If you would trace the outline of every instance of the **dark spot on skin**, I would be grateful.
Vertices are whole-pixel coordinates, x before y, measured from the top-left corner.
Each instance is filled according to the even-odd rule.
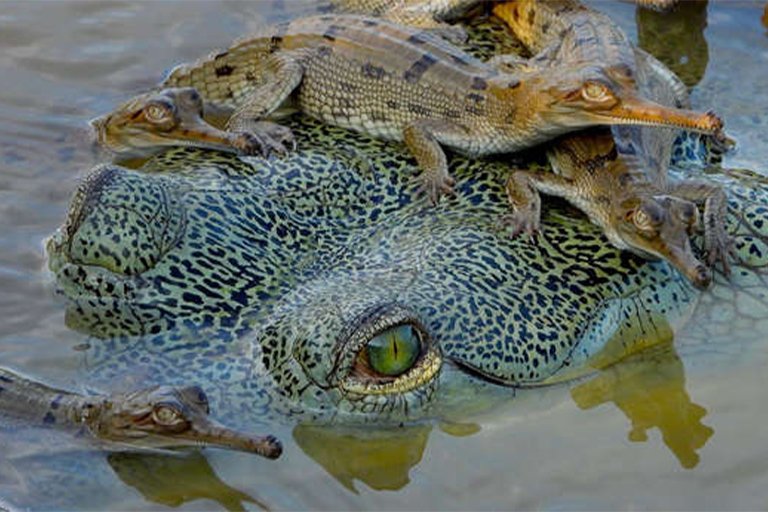
[[[326,22],[330,22],[335,20],[334,16],[330,15],[328,16],[323,16],[319,18],[321,21]]]
[[[516,22],[518,21],[520,16],[519,11],[519,6],[517,5],[515,5],[512,13],[514,21]]]
[[[420,45],[426,43],[425,39],[419,34],[418,33],[411,35],[407,40],[408,42],[416,45]]]
[[[437,58],[427,52],[418,60],[405,72],[403,76],[406,82],[413,83],[418,82],[426,71],[437,62]]]
[[[378,21],[377,21],[373,19],[365,19],[361,22],[366,26],[371,27],[379,25]]]
[[[283,41],[282,37],[278,35],[275,35],[270,38],[269,49],[269,53],[273,53],[279,49],[282,45]]]
[[[322,37],[327,40],[331,41],[335,41],[337,34],[344,31],[343,26],[333,24],[328,26]]]
[[[215,73],[217,77],[229,76],[234,72],[236,68],[230,65],[226,64],[227,65],[220,66],[215,68]]]
[[[474,77],[472,83],[471,88],[475,90],[484,90],[488,88],[488,84],[486,80],[480,77]]]
[[[507,88],[510,89],[514,89],[518,88],[521,84],[522,83],[518,80],[516,80],[508,83]]]
[[[421,105],[414,103],[408,103],[407,106],[408,111],[423,116],[427,116],[431,115],[431,111],[427,108]]]
[[[318,47],[317,51],[319,56],[324,58],[329,56],[333,53],[333,49],[326,45],[325,45]]]
[[[543,34],[546,34],[548,31],[550,27],[550,23],[549,22],[545,22],[542,26],[542,28],[541,29]]]
[[[14,381],[10,378],[5,376],[0,375],[0,382],[12,383]]]
[[[528,18],[527,20],[528,24],[532,26],[534,24],[535,18],[535,13],[534,9],[530,9],[528,13]]]
[[[232,90],[230,89],[229,88],[226,94],[226,98],[229,99],[230,99],[234,98],[234,94]]]
[[[449,56],[452,62],[457,65],[461,67],[465,67],[469,66],[470,63],[464,58],[460,55],[455,55],[451,54]]]
[[[362,71],[363,75],[369,78],[380,80],[384,76],[385,72],[384,68],[374,65],[367,61],[362,67]]]
[[[358,92],[359,88],[356,84],[350,82],[344,81],[340,81],[339,84],[340,89],[345,92],[350,93]]]
[[[443,112],[443,116],[450,119],[455,119],[460,117],[461,115],[460,111],[452,109],[447,109]]]
[[[47,425],[55,424],[56,423],[56,419],[54,415],[50,412],[46,413],[46,414],[43,419],[43,423]]]
[[[252,72],[248,71],[245,75],[246,80],[249,81],[255,81],[256,79],[256,77]]]
[[[579,46],[589,45],[590,46],[595,44],[598,42],[597,38],[593,35],[591,36],[578,38],[576,41],[576,45]]]
[[[396,101],[392,100],[387,100],[386,103],[387,108],[388,108],[392,110],[397,110],[399,109],[399,105]]]
[[[467,99],[476,103],[480,103],[484,101],[485,97],[483,95],[475,93],[468,93],[466,97]]]
[[[58,395],[51,401],[50,406],[50,408],[54,410],[58,409],[60,407],[60,403],[62,399],[62,395]]]
[[[224,57],[228,55],[228,51],[222,51],[214,56],[214,60],[217,60]]]
[[[483,108],[479,108],[475,106],[466,106],[465,111],[474,115],[481,116],[485,114],[485,110]]]

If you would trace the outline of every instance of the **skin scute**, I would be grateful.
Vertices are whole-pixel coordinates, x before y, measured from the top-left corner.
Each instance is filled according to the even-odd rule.
[[[523,231],[533,234],[537,231],[540,206],[539,192],[563,197],[584,211],[616,247],[629,250],[645,257],[666,259],[699,288],[709,287],[712,277],[710,266],[719,261],[728,274],[731,242],[725,231],[726,197],[720,186],[700,181],[667,182],[666,173],[675,134],[669,130],[635,127],[615,127],[612,133],[606,129],[562,137],[547,151],[554,172],[531,172],[523,170],[513,172],[507,184],[507,192],[514,211],[506,220],[515,234]],[[648,95],[665,105],[688,105],[687,89],[675,75],[653,57],[633,47],[624,33],[606,16],[571,0],[516,0],[496,7],[494,11],[538,55],[533,58],[537,66],[561,66],[569,60],[597,59],[608,70],[623,77],[623,85],[627,90]],[[690,244],[690,235],[701,229],[705,232],[707,266],[695,256]],[[564,42],[551,34],[573,26]],[[699,217],[698,205],[705,207],[703,221]]]
[[[681,320],[701,296],[685,278],[665,263],[649,261],[609,246],[600,230],[557,203],[546,204],[541,221],[545,235],[538,245],[503,236],[496,221],[508,208],[504,184],[509,169],[506,161],[452,158],[449,165],[458,182],[456,200],[434,208],[423,206],[407,186],[415,164],[399,146],[302,117],[288,122],[300,149],[279,160],[241,159],[231,154],[188,148],[165,151],[135,171],[111,165],[94,168],[75,196],[65,226],[48,241],[49,265],[68,304],[67,324],[95,337],[86,353],[92,385],[117,382],[129,375],[149,384],[181,385],[192,380],[202,383],[225,423],[241,428],[271,422],[395,424],[466,413],[494,400],[509,400],[513,387],[537,386],[571,378],[595,355],[613,342],[630,352],[638,339],[653,340]],[[766,270],[768,185],[762,177],[721,176],[730,198],[727,228],[738,250],[729,287],[760,287]],[[393,376],[377,374],[364,356],[366,344],[381,335],[386,339],[410,325],[421,349],[412,367]],[[468,32],[480,58],[515,49],[502,26],[478,24]],[[701,172],[701,139],[690,135],[677,141],[675,173],[683,177]],[[693,238],[694,250],[701,250],[701,239]],[[533,162],[526,170],[544,169]]]
[[[470,156],[516,152],[582,127],[612,124],[636,124],[678,126],[710,133],[722,129],[722,122],[712,114],[662,106],[636,95],[624,95],[619,82],[589,60],[568,63],[568,67],[509,73],[498,66],[480,61],[430,33],[380,19],[353,15],[321,15],[281,24],[260,36],[238,42],[231,47],[193,64],[176,67],[159,87],[196,89],[206,103],[204,111],[228,112],[227,131],[265,142],[232,147],[246,153],[267,154],[273,137],[260,125],[286,105],[331,125],[347,128],[388,140],[404,141],[423,172],[423,188],[434,203],[454,189],[443,147]],[[148,147],[159,141],[149,125],[136,130],[132,115],[123,106],[101,123],[103,133],[114,133],[120,144],[107,135],[100,140],[108,147],[117,149],[133,138],[136,146]],[[600,86],[610,101],[587,93]],[[181,137],[183,145],[191,144],[194,132]],[[160,145],[173,145],[173,137],[166,136]],[[144,130],[150,141],[141,141]]]

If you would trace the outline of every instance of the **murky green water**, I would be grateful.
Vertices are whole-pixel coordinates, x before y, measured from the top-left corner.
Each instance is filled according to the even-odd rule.
[[[534,509],[765,509],[768,502],[768,400],[764,391],[768,385],[768,306],[751,304],[743,294],[724,291],[704,295],[688,326],[676,335],[675,346],[641,362],[623,364],[588,382],[521,393],[502,409],[466,425],[414,427],[399,435],[358,438],[348,433],[302,427],[278,433],[287,446],[280,462],[213,450],[185,457],[105,455],[57,433],[23,432],[0,435],[0,504],[49,509],[152,509],[181,506],[186,509]],[[171,65],[197,58],[262,24],[310,9],[311,3],[280,2],[289,12],[275,8],[275,2],[3,2],[0,11],[0,363],[63,385],[76,385],[83,337],[65,327],[62,303],[54,295],[51,278],[44,270],[42,242],[60,223],[79,176],[101,158],[90,149],[82,131],[87,120],[110,109],[117,102],[157,82]],[[689,83],[697,83],[693,96],[696,106],[717,107],[740,146],[725,165],[768,172],[768,35],[760,23],[762,4],[755,2],[710,3],[706,13],[695,5],[687,6],[680,19],[641,17],[638,31],[634,6],[597,1],[652,50],[666,53]],[[719,311],[727,307],[743,312],[737,323],[718,324]]]

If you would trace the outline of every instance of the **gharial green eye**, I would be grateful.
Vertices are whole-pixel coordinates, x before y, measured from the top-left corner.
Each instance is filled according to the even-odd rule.
[[[413,366],[421,352],[421,341],[413,326],[409,325],[401,325],[388,330],[371,339],[366,345],[369,363],[372,370],[382,375],[393,377],[403,374]]]

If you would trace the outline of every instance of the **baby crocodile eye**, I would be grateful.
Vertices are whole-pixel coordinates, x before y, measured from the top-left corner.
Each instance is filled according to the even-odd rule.
[[[164,404],[160,404],[153,409],[153,418],[156,423],[163,425],[171,425],[177,422],[181,419],[181,413],[174,407]]]
[[[367,343],[366,347],[370,368],[378,374],[390,377],[396,377],[408,371],[415,363],[421,352],[421,341],[413,326],[409,325],[401,325],[390,329],[373,338]]]
[[[594,101],[598,101],[606,99],[609,97],[609,93],[608,89],[605,85],[595,82],[587,82],[582,88],[582,96],[587,100]]]
[[[144,114],[147,120],[151,122],[160,122],[165,120],[169,118],[172,114],[171,109],[164,105],[157,103],[149,105],[144,109]]]

